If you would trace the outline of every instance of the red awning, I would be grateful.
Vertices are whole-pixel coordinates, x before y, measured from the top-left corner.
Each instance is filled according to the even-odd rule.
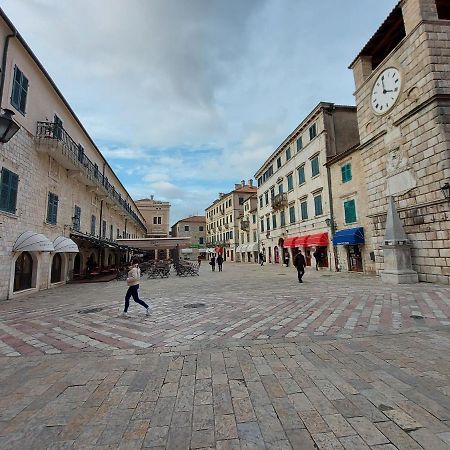
[[[290,248],[294,247],[294,244],[296,237],[289,237],[285,239],[284,238],[283,247],[286,248]]]
[[[219,254],[222,254],[223,252],[223,247],[217,246],[215,248],[215,252]]]
[[[306,246],[310,247],[313,246],[318,247],[325,246],[323,247],[328,246],[329,238],[328,240],[328,235],[327,231],[326,232],[314,234],[307,236],[307,241]]]
[[[303,235],[305,236],[300,236],[296,238],[295,243],[295,247],[305,247],[307,246],[307,242],[309,238],[309,235]]]

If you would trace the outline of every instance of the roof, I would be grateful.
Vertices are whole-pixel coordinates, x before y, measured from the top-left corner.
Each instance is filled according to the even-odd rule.
[[[7,16],[0,6],[0,16],[15,35],[15,36],[23,47],[27,52],[47,79],[48,81],[77,123],[92,145],[97,151],[107,166],[115,176],[119,184],[128,195],[129,199],[137,209],[137,207],[127,190],[123,185],[120,180],[103,155],[85,128],[59,89],[39,60]],[[141,219],[144,219],[139,210],[136,212],[141,215]]]
[[[245,186],[234,190],[234,191],[231,192],[249,193],[256,193],[257,191],[257,187],[255,186]]]
[[[372,53],[371,52],[377,42],[384,37],[385,32],[386,28],[389,28],[396,19],[399,11],[400,5],[403,0],[400,0],[389,14],[385,20],[376,31],[363,48],[354,59],[348,68],[351,69],[359,57]],[[401,9],[400,12],[401,15]]]
[[[188,217],[181,219],[174,224],[173,226],[175,226],[179,223],[184,222],[203,223],[206,222],[206,217],[204,216],[192,216]]]

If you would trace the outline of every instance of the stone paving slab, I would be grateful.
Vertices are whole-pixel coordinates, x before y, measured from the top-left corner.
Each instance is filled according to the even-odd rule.
[[[434,285],[384,287],[377,278],[307,272],[305,285],[295,284],[295,273],[286,268],[227,265],[222,275],[203,270],[199,278],[147,281],[142,282],[143,296],[153,298],[153,315],[147,320],[134,304],[131,319],[117,318],[124,284],[66,286],[25,299],[0,303],[1,346],[0,361],[0,449],[8,449],[321,449],[450,449],[450,329],[447,324],[450,287]],[[207,305],[202,311],[187,309],[182,305],[200,301]],[[101,313],[79,314],[80,310],[105,305]],[[413,319],[409,316],[419,310],[424,319]]]

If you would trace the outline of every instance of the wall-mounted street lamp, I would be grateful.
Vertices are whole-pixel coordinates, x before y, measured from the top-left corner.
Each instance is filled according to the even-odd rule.
[[[3,109],[3,111],[0,115],[0,143],[6,143],[16,134],[20,127],[13,119],[14,112],[8,109]]]
[[[442,191],[446,200],[450,200],[450,183],[446,182],[441,188]]]
[[[334,234],[334,232],[337,228],[337,225],[334,219],[335,218],[327,218],[326,217],[325,222],[327,226],[328,227],[332,228],[333,232],[332,234]]]

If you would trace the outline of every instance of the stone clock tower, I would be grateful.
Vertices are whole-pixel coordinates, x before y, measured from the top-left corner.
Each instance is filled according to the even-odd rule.
[[[361,143],[360,148],[369,199],[368,212],[372,229],[366,230],[366,235],[373,237],[378,272],[385,270],[384,242],[388,204],[393,199],[404,230],[411,246],[412,266],[421,281],[450,283],[450,203],[441,189],[450,179],[450,2],[446,0],[401,0],[349,67],[353,70],[356,87],[355,93]]]

